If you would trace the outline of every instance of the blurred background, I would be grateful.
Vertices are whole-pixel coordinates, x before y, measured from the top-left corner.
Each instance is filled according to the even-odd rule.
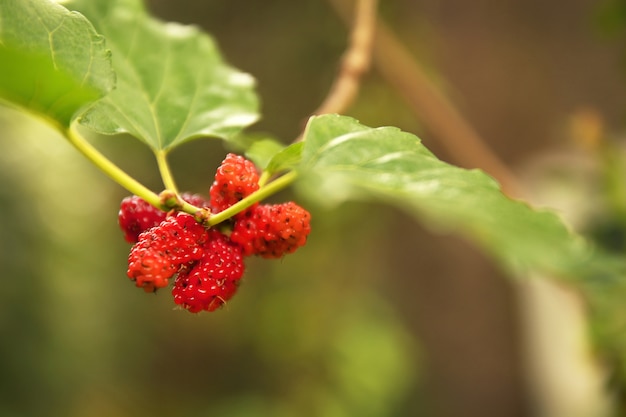
[[[285,191],[276,200],[296,199],[313,213],[313,231],[306,247],[280,261],[250,259],[239,295],[217,313],[194,315],[176,309],[167,290],[151,296],[134,287],[125,274],[128,248],[117,226],[117,210],[126,192],[95,169],[61,138],[38,121],[8,108],[0,108],[0,133],[7,148],[0,156],[0,263],[4,276],[0,300],[0,417],[128,417],[221,416],[282,417],[518,416],[581,417],[623,415],[623,328],[626,312],[619,310],[623,285],[593,287],[589,298],[563,285],[512,279],[473,246],[455,236],[440,236],[395,209],[375,204],[350,204],[329,212]],[[398,0],[380,2],[380,15],[428,77],[523,184],[529,201],[556,208],[582,231],[590,231],[611,250],[624,251],[624,225],[615,219],[603,194],[603,167],[621,163],[626,102],[626,4],[620,0],[520,1]],[[199,25],[215,36],[228,62],[257,78],[263,118],[252,130],[269,133],[287,144],[299,134],[307,118],[326,95],[346,46],[348,29],[327,1],[317,0],[217,1],[149,0],[149,7],[161,19]],[[360,97],[347,113],[369,126],[393,125],[418,135],[441,159],[472,169],[471,163],[453,154],[423,119],[374,67],[364,78]],[[215,169],[229,149],[216,140],[197,140],[174,150],[171,160],[180,188],[207,195]],[[129,137],[93,137],[93,143],[154,191],[162,187],[149,149]],[[604,317],[599,325],[589,324],[587,317]]]

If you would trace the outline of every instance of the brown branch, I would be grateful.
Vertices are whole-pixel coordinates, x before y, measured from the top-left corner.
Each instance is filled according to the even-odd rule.
[[[376,25],[373,54],[373,62],[379,72],[387,82],[402,96],[414,113],[424,125],[444,146],[456,162],[468,168],[481,168],[500,182],[504,192],[509,195],[521,195],[522,187],[515,176],[483,140],[455,107],[439,90],[435,84],[430,81],[422,67],[385,24],[379,21]],[[330,0],[344,21],[349,19],[349,5],[353,1]]]
[[[397,39],[386,25],[379,23],[375,43],[374,58],[377,69],[386,80],[391,85],[399,92],[413,111],[430,131],[438,138],[455,160],[469,168],[481,168],[500,182],[504,192],[510,195],[519,195],[522,188],[515,176],[485,142],[455,107],[428,78],[424,71],[403,45]]]
[[[362,75],[369,70],[376,20],[377,0],[357,0],[354,10],[354,21],[349,46],[343,56],[338,74],[327,96],[319,107],[312,114],[342,113],[351,105],[357,96]],[[338,8],[336,0],[331,0],[331,4]]]

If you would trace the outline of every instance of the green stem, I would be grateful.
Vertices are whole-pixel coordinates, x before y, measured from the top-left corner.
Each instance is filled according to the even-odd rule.
[[[264,200],[266,198],[291,184],[297,177],[297,171],[291,171],[269,183],[232,206],[210,217],[207,223],[208,226],[213,226],[222,222],[260,201]]]
[[[176,185],[168,163],[167,161],[166,152],[162,150],[159,150],[155,152],[157,163],[161,176],[164,186],[169,190],[174,192],[178,195],[178,190]]]
[[[162,208],[160,197],[133,178],[103,155],[84,138],[78,131],[75,122],[64,132],[66,137],[72,145],[102,171],[112,179],[130,192],[140,197],[152,205],[156,207]]]
[[[260,188],[264,187],[265,185],[269,180],[272,174],[271,175],[269,171],[263,171],[259,179],[258,184]]]
[[[129,175],[102,154],[81,135],[74,122],[64,133],[69,142],[88,159],[109,177],[133,194],[140,197],[150,204],[163,210],[169,209],[163,202],[161,197],[147,188]],[[297,171],[291,171],[265,185],[270,177],[266,176],[260,188],[250,195],[222,212],[210,216],[205,224],[210,227],[222,222],[260,201],[270,196],[291,184],[297,177]],[[172,192],[177,193],[175,184],[166,160],[166,154],[162,152],[156,152],[157,161],[165,186]],[[195,216],[201,209],[183,201],[180,210]]]

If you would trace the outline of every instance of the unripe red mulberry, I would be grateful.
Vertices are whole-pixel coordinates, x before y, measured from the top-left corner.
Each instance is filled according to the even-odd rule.
[[[246,213],[235,221],[234,227],[230,237],[232,241],[240,245],[245,255],[256,255],[266,258],[279,258],[294,251],[305,244],[310,230],[310,213],[293,202],[273,205],[259,205]]]
[[[153,206],[138,196],[134,195],[123,199],[120,205],[120,209],[118,215],[118,223],[125,235],[125,240],[130,243],[136,243],[140,234],[149,229],[156,226],[165,219],[167,213]],[[198,194],[184,193],[180,196],[183,200],[197,207],[202,208],[209,207],[209,202]]]
[[[210,188],[210,202],[213,212],[221,212],[259,189],[258,183],[259,179],[258,173],[253,163],[241,156],[229,153],[218,168],[216,173],[214,182]]]
[[[216,231],[210,231],[209,239],[204,246],[204,255],[198,262],[187,268],[182,269],[176,278],[172,292],[175,303],[194,313],[202,311],[213,311],[220,307],[234,295],[237,289],[239,280],[244,272],[242,249],[238,246],[230,242],[226,236]]]
[[[140,197],[133,195],[123,199],[121,203],[118,215],[118,222],[120,227],[124,233],[126,241],[130,243],[136,243],[141,232],[156,226],[165,219],[166,213],[151,205]]]
[[[144,288],[148,292],[167,286],[169,278],[173,276],[183,265],[200,259],[203,255],[203,245],[207,239],[208,235],[204,227],[197,223],[193,217],[184,213],[179,213],[168,217],[157,226],[147,230],[139,235],[138,241],[131,249],[129,256],[128,276],[135,281],[136,286]]]

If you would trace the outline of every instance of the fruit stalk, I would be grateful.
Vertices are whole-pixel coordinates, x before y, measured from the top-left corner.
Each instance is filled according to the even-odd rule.
[[[279,191],[291,184],[297,177],[297,171],[291,171],[274,180],[228,208],[211,216],[207,222],[208,226],[213,226],[222,222],[230,218],[236,214],[250,207],[256,203],[261,201]]]
[[[176,185],[167,160],[167,155],[165,151],[161,150],[155,152],[155,155],[162,180],[164,185],[166,189],[175,193],[178,194],[177,186]]]

